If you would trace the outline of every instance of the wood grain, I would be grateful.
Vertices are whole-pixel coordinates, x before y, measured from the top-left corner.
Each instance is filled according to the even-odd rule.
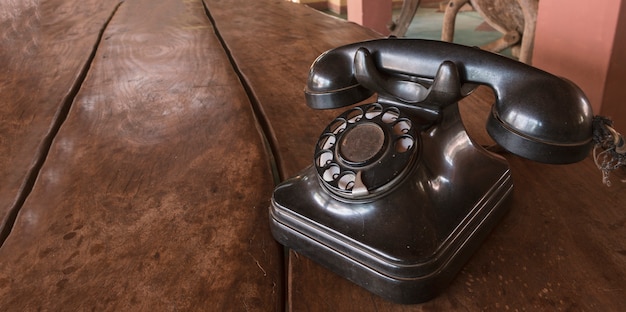
[[[59,122],[64,116],[87,65],[101,30],[117,5],[117,1],[98,1],[94,0],[78,1],[11,1],[0,1],[0,185],[0,239],[4,240],[21,205],[31,186]]]
[[[283,179],[294,175],[311,163],[314,144],[326,124],[339,114],[339,110],[314,112],[305,105],[303,91],[311,63],[323,52],[335,47],[357,41],[369,39],[379,36],[374,32],[354,24],[330,17],[313,9],[285,1],[227,1],[205,0],[208,9],[215,22],[217,28],[224,40],[245,80],[252,87],[253,99],[258,103],[256,107],[272,129],[266,129],[275,149],[279,170]]]
[[[511,165],[515,188],[509,203],[511,210],[446,291],[442,295],[427,303],[419,305],[398,305],[385,301],[293,252],[289,254],[288,279],[288,309],[296,311],[463,311],[489,310],[493,311],[592,310],[620,310],[626,303],[626,219],[623,208],[626,200],[625,185],[616,182],[610,189],[601,184],[601,176],[589,159],[573,165],[561,166],[539,164],[511,155],[506,155]],[[324,50],[347,43],[374,38],[375,34],[354,25],[322,15],[309,9],[281,1],[233,1],[205,0],[218,29],[256,99],[258,107],[266,121],[283,178],[292,176],[311,163],[313,147],[321,130],[339,112],[335,111],[314,111],[306,107],[302,92],[310,64]],[[480,88],[475,94],[461,103],[462,115],[470,133],[480,143],[491,144],[483,127],[494,96],[487,88]]]
[[[158,310],[203,311],[244,310],[271,311],[283,308],[283,250],[270,236],[267,213],[273,182],[268,158],[247,97],[199,1],[168,1],[128,0],[121,5],[105,32],[94,61],[66,120],[56,138],[32,192],[21,211],[11,235],[0,250],[0,305],[6,311],[51,310],[145,311]]]

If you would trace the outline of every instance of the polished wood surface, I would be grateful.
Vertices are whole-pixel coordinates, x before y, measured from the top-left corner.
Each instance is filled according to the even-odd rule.
[[[274,146],[278,169],[283,179],[294,175],[311,162],[314,145],[323,127],[341,111],[313,111],[304,105],[304,96],[303,91],[311,62],[328,49],[353,42],[370,39],[378,34],[360,26],[327,16],[313,9],[285,1],[232,1],[204,0],[206,5],[214,21],[217,28],[247,84],[251,86],[253,99],[259,112],[266,122],[266,131]]]
[[[384,300],[319,266],[303,256],[291,251],[288,260],[288,309],[295,311],[464,311],[489,310],[495,311],[592,310],[621,310],[626,303],[626,215],[624,211],[626,185],[615,181],[609,189],[601,183],[601,175],[591,159],[572,165],[560,166],[535,163],[510,154],[504,154],[510,163],[515,186],[514,192],[508,203],[510,211],[446,291],[432,301],[418,305],[399,305]],[[322,16],[312,10],[281,2],[261,1],[236,1],[235,5],[216,0],[205,0],[218,29],[252,91],[266,120],[283,178],[292,176],[311,163],[314,144],[323,128],[340,111],[314,111],[305,106],[303,92],[309,65],[322,51],[345,43],[374,38],[375,34],[367,32],[352,24]],[[493,144],[483,128],[494,94],[488,88],[481,88],[460,104],[467,129],[480,144]],[[291,26],[275,27],[280,21]]]
[[[76,1],[44,1],[40,5],[34,1],[0,1],[0,241],[4,240],[19,209],[31,187],[47,151],[49,144],[69,106],[96,44],[100,33],[117,5],[116,1],[98,1],[94,0]]]
[[[573,165],[560,166],[540,164],[507,154],[516,188],[508,203],[512,208],[449,287],[438,298],[420,305],[400,305],[385,301],[294,252],[287,252],[271,238],[267,211],[274,183],[273,160],[279,180],[291,177],[311,163],[314,145],[323,127],[344,109],[315,111],[305,106],[303,90],[311,62],[324,51],[348,43],[376,38],[377,33],[288,1],[249,0],[85,1],[4,1],[0,7],[13,9],[0,12],[0,86],[2,122],[0,126],[1,202],[4,206],[21,208],[9,235],[0,248],[0,307],[5,311],[60,310],[151,311],[270,311],[286,309],[296,311],[522,311],[526,310],[619,311],[626,305],[626,185],[616,181],[607,189],[590,159]],[[480,144],[492,144],[483,126],[494,94],[483,86],[459,105],[468,131]],[[31,193],[24,189],[25,183],[35,184]],[[20,195],[26,200],[15,206]]]
[[[266,215],[273,183],[269,160],[247,96],[214,32],[200,1],[167,1],[129,0],[121,4],[104,32],[93,62],[64,122],[52,145],[32,192],[28,197],[7,240],[0,249],[0,305],[3,311],[164,311],[218,311],[236,310],[274,311],[283,308],[283,250],[271,237]],[[47,73],[65,69],[64,64],[49,59],[40,70]],[[56,8],[40,18],[65,10],[66,1],[40,1]],[[72,12],[91,11],[87,6],[101,1],[77,1]],[[35,88],[21,86],[24,92],[47,94],[47,84]],[[60,54],[49,56],[59,60],[77,56]],[[70,37],[75,28],[58,29]]]

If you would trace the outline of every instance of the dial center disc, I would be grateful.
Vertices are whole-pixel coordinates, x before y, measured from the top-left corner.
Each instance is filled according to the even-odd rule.
[[[342,137],[339,147],[339,151],[342,157],[349,162],[362,163],[371,159],[379,153],[383,147],[385,140],[385,134],[381,127],[374,123],[368,122],[359,124],[348,130]]]

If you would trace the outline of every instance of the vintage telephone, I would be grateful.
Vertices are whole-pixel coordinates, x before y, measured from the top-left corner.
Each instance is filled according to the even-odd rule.
[[[377,102],[352,107],[337,117],[323,130],[315,149],[312,166],[276,187],[271,201],[270,218],[273,235],[278,241],[374,293],[398,303],[417,303],[429,300],[448,285],[507,209],[503,202],[514,187],[505,158],[487,151],[469,138],[461,121],[457,102],[481,84],[492,87],[497,98],[487,122],[488,133],[501,146],[510,152],[534,161],[559,164],[577,162],[587,157],[592,147],[592,110],[584,94],[572,83],[520,62],[474,48],[436,41],[389,38],[351,44],[325,52],[312,65],[305,93],[308,106],[315,109],[331,109],[358,103],[377,93]]]

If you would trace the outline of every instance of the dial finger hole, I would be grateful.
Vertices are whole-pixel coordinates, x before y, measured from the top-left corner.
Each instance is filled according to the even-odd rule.
[[[326,149],[330,149],[335,145],[336,141],[336,137],[332,134],[326,134],[320,138],[319,143],[319,148],[324,150]]]
[[[393,133],[396,135],[400,135],[407,134],[411,128],[411,124],[410,120],[406,119],[403,119],[399,121],[393,126]]]
[[[347,121],[350,123],[355,123],[361,120],[363,116],[363,111],[359,108],[355,108],[349,112],[348,113],[346,117]]]
[[[339,166],[335,165],[331,165],[324,171],[323,175],[323,179],[328,182],[334,181],[338,176],[340,172],[340,170]]]
[[[333,153],[329,151],[325,151],[320,154],[317,159],[317,163],[318,167],[323,167],[331,163],[333,159]]]
[[[338,182],[338,187],[343,190],[350,190],[354,187],[355,181],[355,175],[351,173],[347,173],[342,176],[341,177]]]
[[[337,134],[343,132],[346,128],[347,124],[345,120],[339,118],[332,122],[330,126],[329,127],[330,132],[334,133],[332,134]]]
[[[382,117],[383,122],[388,123],[392,123],[397,120],[400,115],[399,111],[395,109],[391,108],[384,112],[383,116]]]
[[[373,105],[371,105],[367,110],[365,114],[365,116],[367,119],[371,119],[382,114],[382,106],[375,104]]]
[[[409,136],[404,136],[395,141],[395,148],[396,152],[401,153],[407,152],[408,151],[414,146],[415,142],[413,138]]]

